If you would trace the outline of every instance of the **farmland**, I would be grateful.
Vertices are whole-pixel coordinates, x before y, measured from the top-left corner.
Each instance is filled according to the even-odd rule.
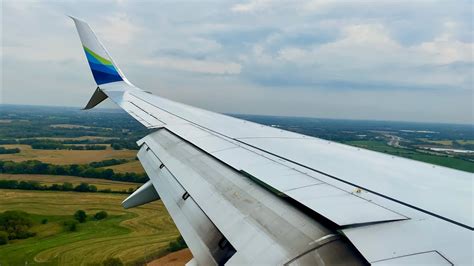
[[[133,161],[117,165],[105,167],[102,168],[110,169],[114,170],[114,172],[118,173],[122,173],[131,172],[140,173],[144,172],[144,170],[140,162],[135,160],[136,161]]]
[[[474,163],[469,161],[447,156],[448,155],[436,155],[428,153],[424,153],[418,150],[394,147],[390,146],[385,143],[381,141],[348,141],[347,144],[367,149],[390,154],[424,162],[443,166],[457,169],[469,172],[474,172]]]
[[[126,210],[119,204],[129,195],[122,194],[93,192],[39,191],[11,189],[0,189],[0,213],[9,210],[28,212],[34,222],[31,231],[37,234],[27,239],[11,240],[8,244],[0,246],[0,265],[101,265],[107,258],[117,258],[125,264],[136,264],[140,265],[166,254],[169,243],[180,235],[160,200],[137,208]],[[35,160],[54,165],[82,165],[114,159],[124,160],[123,164],[101,167],[105,169],[112,169],[117,173],[144,173],[143,169],[136,159],[136,140],[144,136],[147,131],[140,125],[122,113],[112,112],[81,112],[69,109],[42,109],[34,110],[19,107],[10,109],[1,116],[13,119],[3,119],[0,128],[1,147],[21,149],[19,153],[0,155],[0,160],[19,162]],[[0,180],[35,181],[42,185],[50,186],[55,184],[69,183],[75,186],[84,182],[97,187],[98,190],[125,191],[134,190],[141,184],[101,179],[62,175],[16,174],[2,173]],[[68,145],[104,145],[108,147],[104,150],[34,149],[29,145],[17,143],[26,140],[39,140]],[[73,213],[79,209],[84,210],[90,216],[99,211],[106,211],[109,215],[106,219],[98,221],[91,218],[86,222],[78,225],[77,231],[67,232],[63,225],[65,221],[71,220]],[[115,142],[120,146],[129,148],[117,148]],[[49,221],[45,224],[41,223],[45,220]]]
[[[21,152],[14,154],[0,154],[0,160],[6,161],[10,160],[16,162],[30,160],[38,160],[43,162],[61,165],[70,164],[83,164],[110,159],[126,159],[133,160],[136,156],[137,151],[133,150],[57,150],[46,150],[32,149],[30,145],[1,145],[2,147],[11,148],[19,148]]]
[[[14,210],[27,212],[35,222],[31,230],[37,234],[27,239],[11,240],[8,244],[0,246],[0,265],[99,265],[109,258],[117,258],[126,264],[140,265],[167,254],[168,244],[180,235],[160,200],[137,208],[126,210],[119,205],[127,195],[114,193],[59,191],[41,191],[10,189],[0,189],[0,212]],[[137,188],[140,184],[122,181],[141,182],[148,180],[140,163],[136,160],[137,148],[136,141],[150,132],[127,115],[117,111],[105,110],[82,112],[69,108],[29,107],[10,106],[0,110],[0,147],[19,148],[19,153],[0,154],[0,162],[9,161],[10,172],[0,173],[0,180],[35,181],[47,186],[66,183],[77,185],[84,182],[94,186],[99,190],[126,191]],[[390,154],[466,171],[474,172],[474,159],[472,154],[434,152],[424,148],[439,147],[473,150],[474,136],[470,127],[462,125],[441,125],[388,122],[333,120],[282,117],[240,116],[245,119],[313,136]],[[35,160],[49,164],[42,169],[56,169],[58,172],[12,172],[12,165],[29,160]],[[85,210],[89,217],[88,222],[79,224],[76,232],[66,232],[63,224],[79,209]],[[39,140],[57,144],[62,149],[35,149],[24,140]],[[77,150],[67,149],[72,146],[101,145],[106,146],[106,150]],[[104,220],[97,221],[90,218],[95,212],[105,210],[110,215]],[[108,171],[119,175],[120,179],[110,180],[115,175],[99,176],[91,174]],[[109,159],[118,159],[118,163],[104,164]],[[162,260],[176,260],[172,255]],[[135,174],[142,174],[141,178],[131,178]],[[38,162],[29,165],[42,166]],[[47,224],[40,223],[46,219]]]
[[[0,190],[0,212],[8,210],[20,210],[30,213],[36,222],[47,218],[49,223],[45,224],[36,223],[31,230],[38,234],[31,238],[20,240],[15,240],[11,243],[0,247],[0,262],[4,265],[71,265],[98,264],[107,258],[118,258],[125,263],[140,263],[167,253],[166,249],[170,241],[174,240],[179,234],[160,200],[137,208],[126,210],[121,207],[120,203],[126,195],[95,193],[55,192],[37,191]],[[79,225],[77,232],[65,232],[62,226],[62,222],[70,218],[74,212],[79,209],[85,210],[88,214],[103,210],[107,211],[110,215],[107,219],[99,221],[90,221]]]

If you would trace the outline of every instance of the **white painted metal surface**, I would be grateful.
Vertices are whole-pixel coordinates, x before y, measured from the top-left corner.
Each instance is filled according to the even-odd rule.
[[[253,123],[178,103],[144,92],[126,81],[103,84],[99,87],[105,94],[145,126],[151,128],[164,128],[180,137],[161,140],[150,138],[146,143],[169,168],[183,187],[194,195],[193,199],[210,219],[238,249],[234,262],[246,263],[250,259],[285,251],[280,247],[268,245],[272,241],[267,236],[273,232],[261,235],[251,220],[245,218],[248,214],[260,211],[258,207],[243,214],[241,209],[232,206],[230,198],[222,199],[227,190],[217,184],[232,185],[226,188],[249,192],[260,188],[247,184],[235,183],[230,174],[224,175],[212,185],[203,181],[205,174],[216,170],[202,160],[203,156],[210,156],[238,171],[244,172],[282,194],[288,196],[338,225],[340,229],[370,263],[407,262],[425,263],[444,262],[435,255],[440,253],[447,262],[473,265],[473,174],[357,148]],[[266,250],[245,246],[253,243],[270,247]],[[242,228],[248,233],[243,235],[236,235]],[[174,197],[169,192],[163,191],[167,198]],[[253,198],[251,192],[244,197]],[[191,148],[190,143],[199,149]]]
[[[237,251],[226,264],[231,265],[281,265],[309,252],[313,255],[297,261],[294,265],[313,265],[319,262],[324,263],[336,262],[342,256],[346,256],[346,263],[358,263],[347,244],[339,239],[330,244],[339,247],[339,252],[326,251],[322,252],[318,249],[320,243],[316,240],[331,234],[329,230],[271,193],[219,161],[183,140],[165,130],[161,130],[146,137],[140,141],[143,145],[139,153],[139,158],[144,161],[145,169],[153,175],[157,172],[168,171],[172,178],[158,177],[156,182],[175,179],[177,184],[182,188],[178,191],[171,191],[168,185],[162,199],[172,197],[177,198],[186,191],[202,211],[227,239]],[[172,210],[169,211],[174,219],[185,219],[193,221],[194,217],[175,217]],[[187,201],[178,199],[177,203],[182,210]],[[163,188],[162,183],[156,183],[161,196]],[[181,222],[177,221],[178,227]],[[150,162],[156,160],[155,164]],[[162,169],[158,166],[162,164]]]
[[[411,220],[379,224],[370,226],[344,229],[343,232],[370,263],[400,256],[406,256],[411,254],[429,251],[436,251],[443,255],[447,260],[456,265],[472,265],[473,247],[473,233],[461,227],[453,225],[443,220],[428,217],[423,220]]]
[[[389,266],[410,265],[416,265],[420,266],[425,265],[425,266],[434,265],[454,265],[448,261],[437,252],[433,251],[428,252],[416,254],[404,256],[399,257],[387,260],[379,261],[371,264],[378,266]]]

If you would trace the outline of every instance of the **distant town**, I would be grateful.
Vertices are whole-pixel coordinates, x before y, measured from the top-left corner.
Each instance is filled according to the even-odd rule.
[[[403,122],[385,121],[351,120],[322,119],[318,118],[286,117],[247,115],[233,115],[239,118],[312,136],[372,150],[443,166],[474,173],[474,131],[472,125]]]

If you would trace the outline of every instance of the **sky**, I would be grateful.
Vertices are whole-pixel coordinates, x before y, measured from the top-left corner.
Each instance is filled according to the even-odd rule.
[[[96,86],[90,72],[73,23],[66,15],[72,15],[87,21],[91,26],[129,80],[138,87],[164,97],[217,112],[229,113],[336,118],[461,123],[474,124],[473,53],[473,5],[471,1],[383,1],[273,0],[227,1],[43,1],[1,0],[1,75],[0,104],[50,105],[84,107]],[[103,103],[102,107],[112,107],[112,103]]]

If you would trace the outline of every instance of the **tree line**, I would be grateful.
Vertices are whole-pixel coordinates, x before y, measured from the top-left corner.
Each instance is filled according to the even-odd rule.
[[[33,138],[31,139],[0,139],[0,145],[8,144],[12,145],[16,144],[29,145],[34,149],[57,150],[104,150],[108,147],[103,144],[110,144],[113,150],[118,150],[126,149],[133,150],[137,150],[138,147],[134,139],[88,139],[70,140],[72,139],[64,140],[59,140],[43,139]],[[73,145],[75,144],[82,144],[80,145]]]
[[[97,145],[93,144],[79,145],[67,145],[61,141],[50,140],[44,139],[9,139],[7,140],[0,140],[0,144],[17,144],[30,145],[33,149],[56,150],[104,150],[108,147],[105,145]]]
[[[15,174],[33,174],[56,175],[61,175],[76,176],[88,178],[95,178],[138,183],[145,183],[148,179],[146,173],[116,173],[111,169],[96,168],[103,164],[108,167],[112,161],[109,160],[101,162],[96,162],[89,164],[85,164],[81,165],[77,164],[65,165],[56,165],[35,160],[29,160],[21,162],[5,161],[0,161],[0,173]]]
[[[20,151],[20,149],[18,148],[10,148],[0,147],[0,154],[10,154],[19,153]]]
[[[34,149],[53,150],[104,150],[108,147],[104,145],[66,145],[57,143],[49,142],[42,142],[44,143],[39,143],[33,144],[30,146]]]
[[[8,180],[0,180],[0,189],[12,189],[29,190],[52,191],[64,191],[87,192],[115,193],[122,193],[129,194],[133,193],[134,189],[130,188],[127,190],[117,191],[113,191],[110,189],[102,189],[98,190],[96,186],[83,182],[78,185],[74,186],[72,183],[66,182],[62,184],[43,185],[37,181],[30,180],[26,181]]]

